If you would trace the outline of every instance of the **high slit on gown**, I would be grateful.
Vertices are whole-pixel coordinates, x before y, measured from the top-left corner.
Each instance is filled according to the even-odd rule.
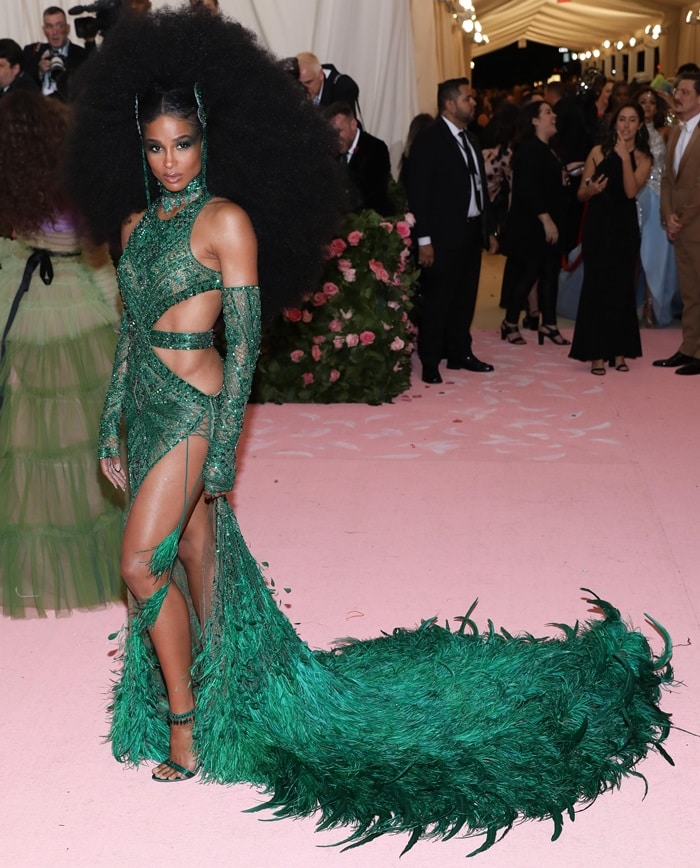
[[[409,847],[420,837],[485,832],[484,848],[519,818],[552,818],[557,835],[564,815],[618,783],[652,747],[659,748],[669,732],[669,717],[658,706],[662,685],[671,679],[669,644],[661,659],[654,660],[645,637],[625,625],[612,605],[595,600],[605,616],[580,627],[563,627],[559,639],[541,639],[489,629],[481,635],[467,611],[454,632],[430,619],[415,630],[398,629],[375,640],[349,642],[327,651],[310,651],[284,615],[245,544],[229,502],[220,496],[208,508],[213,540],[202,564],[205,587],[201,628],[193,613],[193,688],[196,699],[194,744],[203,779],[225,783],[248,782],[264,788],[279,816],[318,814],[320,827],[347,826],[350,846],[384,833],[407,832]],[[103,420],[100,455],[105,458],[117,448],[119,418],[125,415],[132,497],[158,459],[192,433],[205,433],[210,443],[202,474],[206,491],[229,491],[234,479],[234,456],[256,359],[260,326],[257,287],[224,288],[220,276],[195,261],[189,246],[191,227],[207,198],[194,201],[167,222],[159,221],[155,203],[134,230],[118,267],[126,314]],[[167,592],[167,583],[152,598],[131,605],[122,640],[121,668],[114,688],[110,737],[115,757],[124,762],[163,761],[168,755],[167,695],[147,633]],[[157,357],[150,342],[153,325],[171,304],[212,288],[221,288],[227,346],[223,391],[216,397],[205,396],[171,372]],[[177,552],[177,529],[147,556],[154,574],[171,573],[189,598]]]

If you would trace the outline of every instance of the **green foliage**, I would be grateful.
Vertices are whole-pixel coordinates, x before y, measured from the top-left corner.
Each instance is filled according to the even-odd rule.
[[[316,292],[305,296],[298,308],[286,308],[264,334],[251,400],[259,402],[311,402],[315,403],[358,402],[373,404],[389,402],[410,386],[410,359],[414,345],[414,330],[409,318],[412,290],[417,274],[410,257],[410,214],[398,220],[383,218],[371,210],[346,217],[343,235],[331,242],[321,284]]]

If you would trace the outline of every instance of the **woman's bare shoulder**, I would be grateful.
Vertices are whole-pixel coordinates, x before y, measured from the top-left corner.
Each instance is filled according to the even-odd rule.
[[[230,229],[245,230],[252,229],[252,223],[248,214],[241,206],[223,197],[214,197],[207,204],[203,210],[203,215],[212,226]]]

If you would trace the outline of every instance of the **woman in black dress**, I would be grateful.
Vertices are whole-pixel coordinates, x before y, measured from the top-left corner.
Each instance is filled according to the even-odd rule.
[[[605,359],[619,371],[629,371],[625,359],[642,355],[635,299],[635,272],[639,251],[640,235],[635,198],[648,179],[652,163],[642,108],[637,104],[627,103],[613,112],[606,140],[592,149],[586,161],[578,198],[588,204],[582,239],[584,277],[570,358],[591,362],[591,373],[600,376],[605,374]]]
[[[519,314],[532,287],[539,281],[538,296],[542,319],[538,332],[538,343],[542,344],[546,338],[559,345],[568,345],[556,325],[556,301],[561,252],[559,245],[560,228],[565,204],[564,177],[561,164],[548,144],[556,132],[556,116],[548,103],[541,101],[525,105],[518,124],[513,170],[512,203],[506,223],[505,242],[508,259],[504,275],[506,314],[501,326],[501,338],[513,344],[525,344],[517,325]]]

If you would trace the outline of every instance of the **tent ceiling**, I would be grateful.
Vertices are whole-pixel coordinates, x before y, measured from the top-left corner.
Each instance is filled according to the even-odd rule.
[[[689,5],[687,0],[668,0],[662,3],[651,0],[574,0],[566,3],[554,0],[473,0],[478,17],[490,41],[486,46],[473,45],[473,55],[477,56],[524,39],[552,45],[565,46],[575,50],[585,50],[596,46],[606,39],[628,38],[641,32],[646,25],[668,21],[670,15],[675,21],[681,8]]]

